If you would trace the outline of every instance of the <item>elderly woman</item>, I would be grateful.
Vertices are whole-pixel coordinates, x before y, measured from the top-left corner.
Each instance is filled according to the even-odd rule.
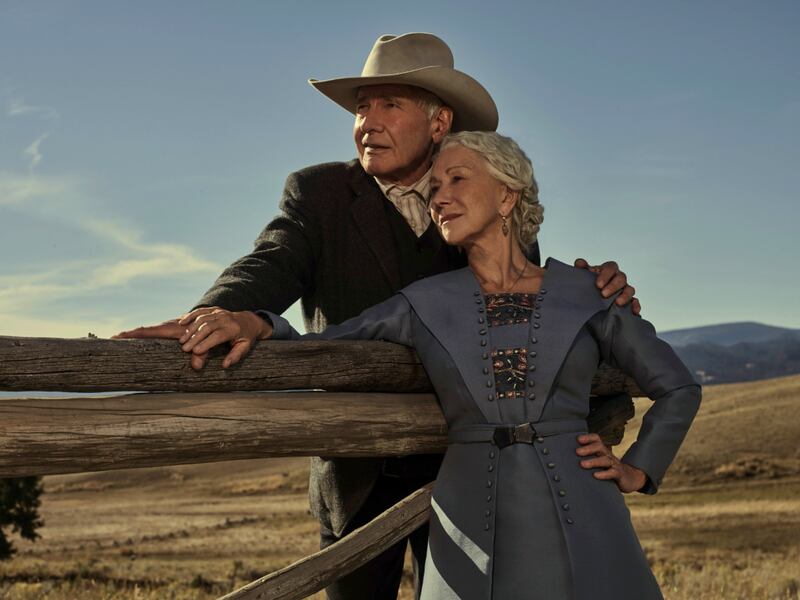
[[[549,258],[543,269],[527,261],[521,249],[536,238],[543,215],[530,162],[514,141],[495,133],[463,132],[446,137],[433,166],[431,214],[446,241],[466,251],[469,267],[416,282],[393,297],[350,320],[304,339],[382,339],[416,348],[434,387],[449,427],[449,446],[433,491],[429,544],[421,598],[646,600],[662,596],[632,526],[622,492],[655,493],[700,404],[700,388],[669,346],[657,338],[652,325],[600,295],[592,274]],[[602,360],[628,373],[655,402],[644,417],[638,439],[620,461],[585,427],[592,377]],[[268,312],[260,320],[249,312],[240,327],[257,328],[261,339],[299,339],[286,320]],[[196,334],[197,342],[221,325],[218,320]]]

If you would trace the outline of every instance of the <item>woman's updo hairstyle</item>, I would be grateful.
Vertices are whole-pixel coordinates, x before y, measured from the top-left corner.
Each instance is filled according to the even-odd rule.
[[[479,154],[486,162],[489,171],[494,177],[514,191],[520,191],[520,197],[511,213],[511,227],[523,248],[527,248],[536,241],[544,210],[538,199],[538,185],[535,179],[532,163],[525,153],[513,139],[494,132],[472,131],[464,131],[450,134],[441,141],[439,152],[450,146],[460,145]]]

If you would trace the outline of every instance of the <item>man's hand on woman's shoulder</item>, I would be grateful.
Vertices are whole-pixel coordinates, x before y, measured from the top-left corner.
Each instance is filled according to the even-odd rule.
[[[627,278],[625,273],[620,270],[618,264],[614,261],[607,261],[598,266],[590,266],[588,262],[582,258],[577,258],[574,263],[574,267],[587,269],[597,274],[596,283],[597,287],[601,290],[602,297],[608,297],[620,290],[622,290],[621,294],[616,298],[615,303],[621,307],[630,303],[633,314],[639,315],[641,311],[641,306],[639,300],[634,297],[635,293],[635,288],[627,284]]]

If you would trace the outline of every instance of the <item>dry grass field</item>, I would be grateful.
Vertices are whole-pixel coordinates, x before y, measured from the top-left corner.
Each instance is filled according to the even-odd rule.
[[[51,477],[45,479],[42,513],[46,523],[36,544],[15,539],[19,552],[13,560],[0,564],[0,599],[198,599],[213,598],[316,550],[316,523],[307,511],[306,491],[307,459],[281,459]],[[740,599],[797,599],[800,592],[800,376],[760,382],[707,387],[699,416],[660,492],[656,496],[627,495],[637,530],[667,599],[673,600]],[[631,443],[648,400],[637,400],[637,414],[619,451]],[[410,598],[407,581],[402,598]]]

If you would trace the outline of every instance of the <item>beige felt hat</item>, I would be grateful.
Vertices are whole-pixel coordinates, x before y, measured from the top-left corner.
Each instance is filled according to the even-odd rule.
[[[454,69],[454,62],[451,50],[440,38],[428,33],[408,33],[400,36],[382,35],[375,43],[364,65],[361,76],[323,80],[309,79],[309,83],[322,93],[350,112],[355,113],[358,88],[368,85],[391,84],[402,84],[420,87],[436,95],[454,111],[452,131],[471,130],[495,131],[498,124],[498,114],[496,106],[488,91],[474,79],[464,73]]]

